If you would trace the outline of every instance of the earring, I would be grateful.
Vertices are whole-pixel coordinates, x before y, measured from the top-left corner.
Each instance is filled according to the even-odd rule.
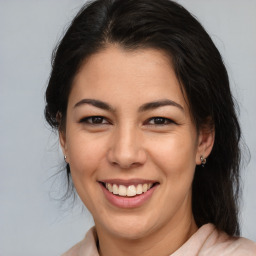
[[[64,160],[67,164],[66,158],[67,160],[67,157],[68,156],[64,155]]]
[[[207,161],[206,158],[205,159],[202,155],[201,157],[200,155],[201,165],[203,168],[204,166],[205,165]]]

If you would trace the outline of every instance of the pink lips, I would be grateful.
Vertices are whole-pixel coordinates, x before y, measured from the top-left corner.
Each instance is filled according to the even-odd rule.
[[[100,183],[104,194],[107,200],[113,205],[117,207],[124,208],[134,208],[142,206],[145,203],[150,199],[154,192],[157,187],[158,183],[146,192],[132,197],[127,197],[123,196],[115,195],[106,189],[104,185]],[[108,183],[122,185],[134,185],[148,183],[155,183],[154,181],[138,180],[130,180],[128,181],[120,180],[114,179],[116,180],[105,180],[101,182]]]

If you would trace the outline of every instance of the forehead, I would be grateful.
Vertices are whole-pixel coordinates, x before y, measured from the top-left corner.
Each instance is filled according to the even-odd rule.
[[[185,108],[186,104],[182,93],[180,84],[175,74],[170,58],[162,51],[154,49],[142,49],[130,51],[123,49],[118,46],[109,46],[109,47],[91,56],[84,62],[74,80],[70,96],[70,101],[86,98],[95,98],[106,101],[113,104],[120,98],[123,103],[128,102],[133,105],[137,102],[142,103],[167,98],[174,100]]]

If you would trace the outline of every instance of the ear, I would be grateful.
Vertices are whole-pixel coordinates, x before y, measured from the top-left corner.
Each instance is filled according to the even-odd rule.
[[[58,132],[59,136],[60,145],[62,149],[63,154],[66,155],[67,155],[67,147],[66,140],[66,136],[64,131],[59,130]]]
[[[200,127],[198,138],[198,144],[196,158],[196,163],[197,165],[201,165],[201,160],[200,158],[202,157],[206,159],[210,154],[212,150],[214,144],[215,136],[215,130],[213,125],[204,125],[201,129]]]
[[[67,147],[66,139],[65,128],[64,130],[61,124],[62,122],[62,113],[58,111],[56,115],[56,119],[58,122],[59,126],[58,130],[59,138],[60,143],[64,157],[66,162],[68,162],[67,159],[68,152]]]
[[[67,147],[66,138],[65,131],[58,130],[60,131],[58,131],[59,135],[59,139],[62,150],[64,156],[66,156],[65,160],[68,164],[68,151]]]

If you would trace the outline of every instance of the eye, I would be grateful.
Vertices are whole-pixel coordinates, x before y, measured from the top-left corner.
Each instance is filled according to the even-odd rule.
[[[92,116],[84,118],[79,121],[80,123],[84,123],[93,125],[97,125],[108,124],[110,123],[107,119],[101,116]]]
[[[174,123],[176,123],[172,120],[167,118],[161,117],[152,117],[154,118],[150,118],[147,122],[147,124],[152,125],[166,125]]]

